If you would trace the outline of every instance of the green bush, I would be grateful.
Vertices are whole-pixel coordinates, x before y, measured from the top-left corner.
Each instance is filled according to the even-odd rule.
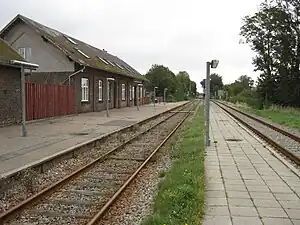
[[[242,102],[245,103],[250,106],[257,109],[262,109],[263,107],[263,103],[256,92],[252,90],[248,89],[244,89],[244,90],[235,96],[230,98],[229,100],[234,103]]]

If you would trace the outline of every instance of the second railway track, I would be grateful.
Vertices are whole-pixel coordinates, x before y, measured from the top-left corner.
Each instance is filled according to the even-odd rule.
[[[253,116],[247,113],[241,111],[224,103],[217,101],[212,101],[217,105],[229,114],[248,128],[264,140],[291,160],[299,166],[300,164],[300,137],[299,137],[280,128],[268,123]]]
[[[0,224],[75,224],[95,224],[102,215],[122,191],[126,187],[139,171],[151,158],[159,148],[171,135],[188,116],[191,110],[195,108],[195,102],[186,106],[184,111],[172,115],[145,131],[126,141],[104,155],[74,172],[61,180],[38,193],[20,204],[0,215]]]

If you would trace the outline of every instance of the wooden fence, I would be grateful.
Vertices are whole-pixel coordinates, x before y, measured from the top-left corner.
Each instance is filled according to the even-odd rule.
[[[52,117],[61,116],[67,115],[75,113],[75,93],[74,88],[69,86],[63,85],[41,84],[29,82],[26,82],[25,87],[26,87],[25,91],[26,95],[26,120],[33,120]]]

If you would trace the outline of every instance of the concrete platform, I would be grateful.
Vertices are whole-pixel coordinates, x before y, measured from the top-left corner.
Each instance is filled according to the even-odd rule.
[[[27,124],[28,136],[23,138],[21,135],[21,126],[12,126],[0,128],[0,177],[10,172],[42,159],[42,158],[51,156],[71,147],[85,142],[95,138],[98,138],[123,127],[127,126],[168,110],[185,103],[186,102],[178,102],[180,103],[156,104],[155,110],[153,104],[141,106],[139,111],[134,107],[110,110],[110,117],[106,117],[106,111],[81,114],[74,116],[70,116],[36,122]]]
[[[230,117],[222,111],[216,105],[212,104],[211,111],[211,139],[212,143],[211,147],[207,148],[207,155],[205,159],[206,179],[206,207],[203,225],[262,225],[300,225],[300,185],[299,170],[292,171],[292,165],[288,162],[282,163],[276,156],[280,158],[280,155],[271,152],[262,145],[261,141],[245,130]],[[236,141],[225,139],[240,139]]]

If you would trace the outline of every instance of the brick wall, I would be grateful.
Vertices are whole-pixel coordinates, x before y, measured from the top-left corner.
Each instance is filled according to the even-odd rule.
[[[4,126],[13,124],[20,123],[21,119],[21,92],[20,87],[21,81],[20,69],[4,66],[0,66],[0,126]]]
[[[26,76],[26,80],[29,81],[42,84],[68,84],[68,78],[71,73],[72,75],[72,72],[32,72],[31,74],[27,74]]]

